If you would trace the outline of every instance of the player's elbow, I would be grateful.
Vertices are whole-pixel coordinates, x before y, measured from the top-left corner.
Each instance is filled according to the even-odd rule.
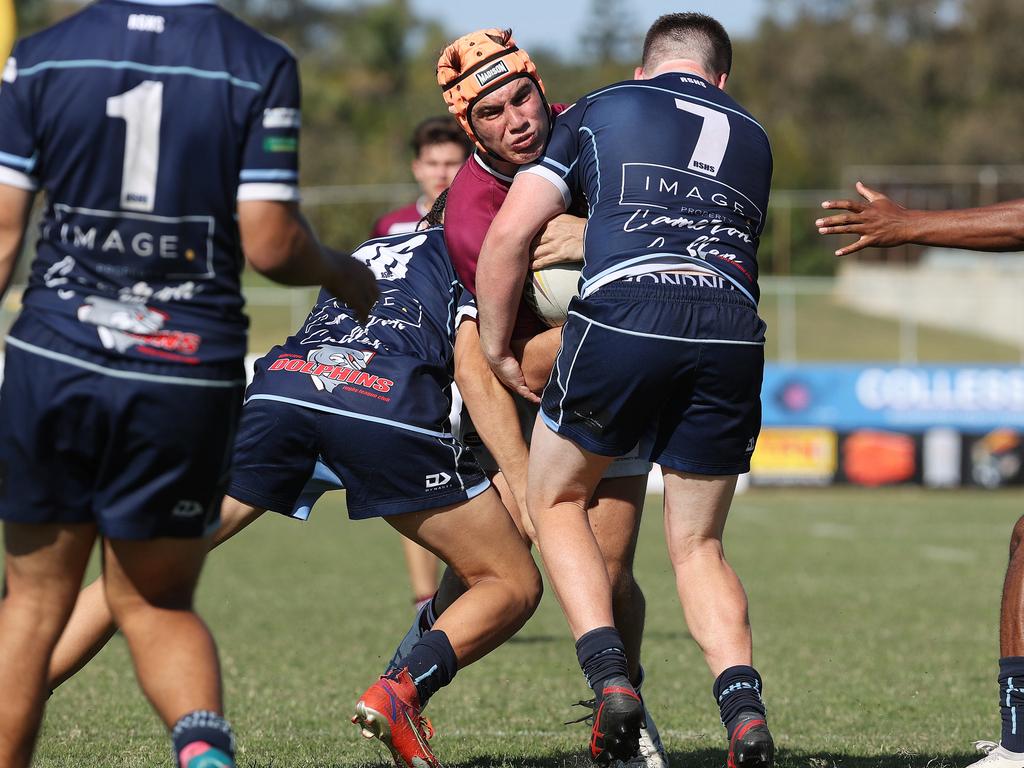
[[[271,279],[287,283],[288,268],[298,251],[311,241],[310,234],[295,204],[267,201],[239,202],[239,229],[243,252],[248,263],[257,271]]]

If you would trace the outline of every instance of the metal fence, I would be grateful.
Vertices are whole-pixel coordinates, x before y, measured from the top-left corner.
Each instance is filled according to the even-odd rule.
[[[963,362],[1024,363],[1024,301],[1005,314],[1018,331],[1000,339],[981,333],[919,322],[910,311],[871,312],[853,305],[837,289],[837,261],[829,256],[840,240],[819,237],[812,223],[821,213],[820,202],[825,199],[854,196],[852,181],[859,178],[881,187],[912,206],[941,207],[983,204],[1024,192],[1024,167],[918,167],[850,168],[844,174],[850,185],[840,190],[774,190],[766,229],[761,244],[761,314],[768,325],[767,360],[785,362],[843,360],[913,363],[920,362]],[[371,220],[373,214],[413,199],[417,190],[413,184],[379,184],[304,188],[303,206],[317,230],[330,230],[338,220]],[[263,352],[296,329],[315,300],[316,289],[280,289],[259,278],[247,277],[245,291],[251,320],[250,347],[253,352]],[[864,261],[895,260],[897,264],[918,263],[922,255],[918,251],[870,252],[859,258]],[[5,334],[19,303],[20,289],[15,285],[0,308],[0,333]],[[958,280],[959,291],[984,293],[984,287],[972,288],[972,266],[965,266]],[[1015,296],[1024,296],[1024,269],[1003,276],[1014,284]],[[827,273],[820,276],[792,276],[806,271]],[[17,274],[24,276],[28,253]]]

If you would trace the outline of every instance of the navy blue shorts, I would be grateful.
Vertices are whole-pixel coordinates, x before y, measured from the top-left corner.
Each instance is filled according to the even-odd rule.
[[[24,317],[15,327],[18,337],[7,340],[3,384],[0,390],[0,520],[24,523],[96,523],[103,536],[116,539],[191,538],[205,536],[218,523],[221,500],[227,481],[231,448],[242,400],[244,377],[241,363],[217,368],[218,380],[182,377],[183,366],[160,362],[113,361],[70,342]]]
[[[542,416],[548,427],[591,452],[607,456],[622,456],[639,442],[642,455],[661,466],[698,474],[727,475],[747,472],[761,423],[760,389],[763,375],[765,326],[750,301],[739,291],[616,281],[587,298],[573,300],[554,369],[542,397]]]
[[[303,401],[286,394],[275,384],[283,380],[262,368],[248,391],[237,438],[228,495],[250,505],[303,519],[323,492],[345,487],[349,518],[362,519],[409,513],[451,505],[473,498],[488,488],[490,484],[469,451],[446,428],[448,412],[436,413],[436,430],[405,424],[341,407],[343,401],[330,402],[326,394],[317,402]],[[414,397],[418,388],[438,388],[435,380],[428,376],[404,378],[403,397]],[[429,402],[431,397],[422,397],[417,402]]]

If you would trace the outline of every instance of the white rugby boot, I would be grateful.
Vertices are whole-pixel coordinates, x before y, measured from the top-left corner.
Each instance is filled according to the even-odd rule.
[[[988,741],[976,741],[974,745],[978,751],[982,752],[986,755],[966,768],[1024,768],[1024,753],[1018,753],[1009,751],[996,742]]]
[[[656,726],[643,700],[641,689],[645,679],[645,672],[641,666],[639,683],[635,687],[643,705],[645,718],[640,730],[639,751],[636,756],[625,762],[618,761],[612,764],[612,768],[669,768],[668,757]]]

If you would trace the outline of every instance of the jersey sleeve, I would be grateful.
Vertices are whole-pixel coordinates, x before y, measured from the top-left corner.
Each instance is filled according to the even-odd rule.
[[[587,130],[581,125],[585,114],[585,103],[579,102],[556,117],[550,141],[543,157],[537,162],[522,169],[519,173],[532,173],[545,179],[558,189],[562,196],[566,209],[570,207],[574,197],[580,189],[579,176],[580,135]]]
[[[460,292],[457,303],[455,326],[457,329],[464,320],[476,320],[478,316],[478,312],[475,298],[470,292],[460,285],[458,289]]]
[[[19,51],[18,46],[6,63],[0,83],[0,184],[34,192],[38,187],[37,167],[38,149],[33,122],[33,111],[28,82],[18,77],[17,59]]]
[[[299,201],[298,178],[298,155],[301,120],[300,113],[300,86],[296,60],[290,56],[281,60],[251,112],[246,142],[243,151],[237,198],[240,202],[250,200]]]

